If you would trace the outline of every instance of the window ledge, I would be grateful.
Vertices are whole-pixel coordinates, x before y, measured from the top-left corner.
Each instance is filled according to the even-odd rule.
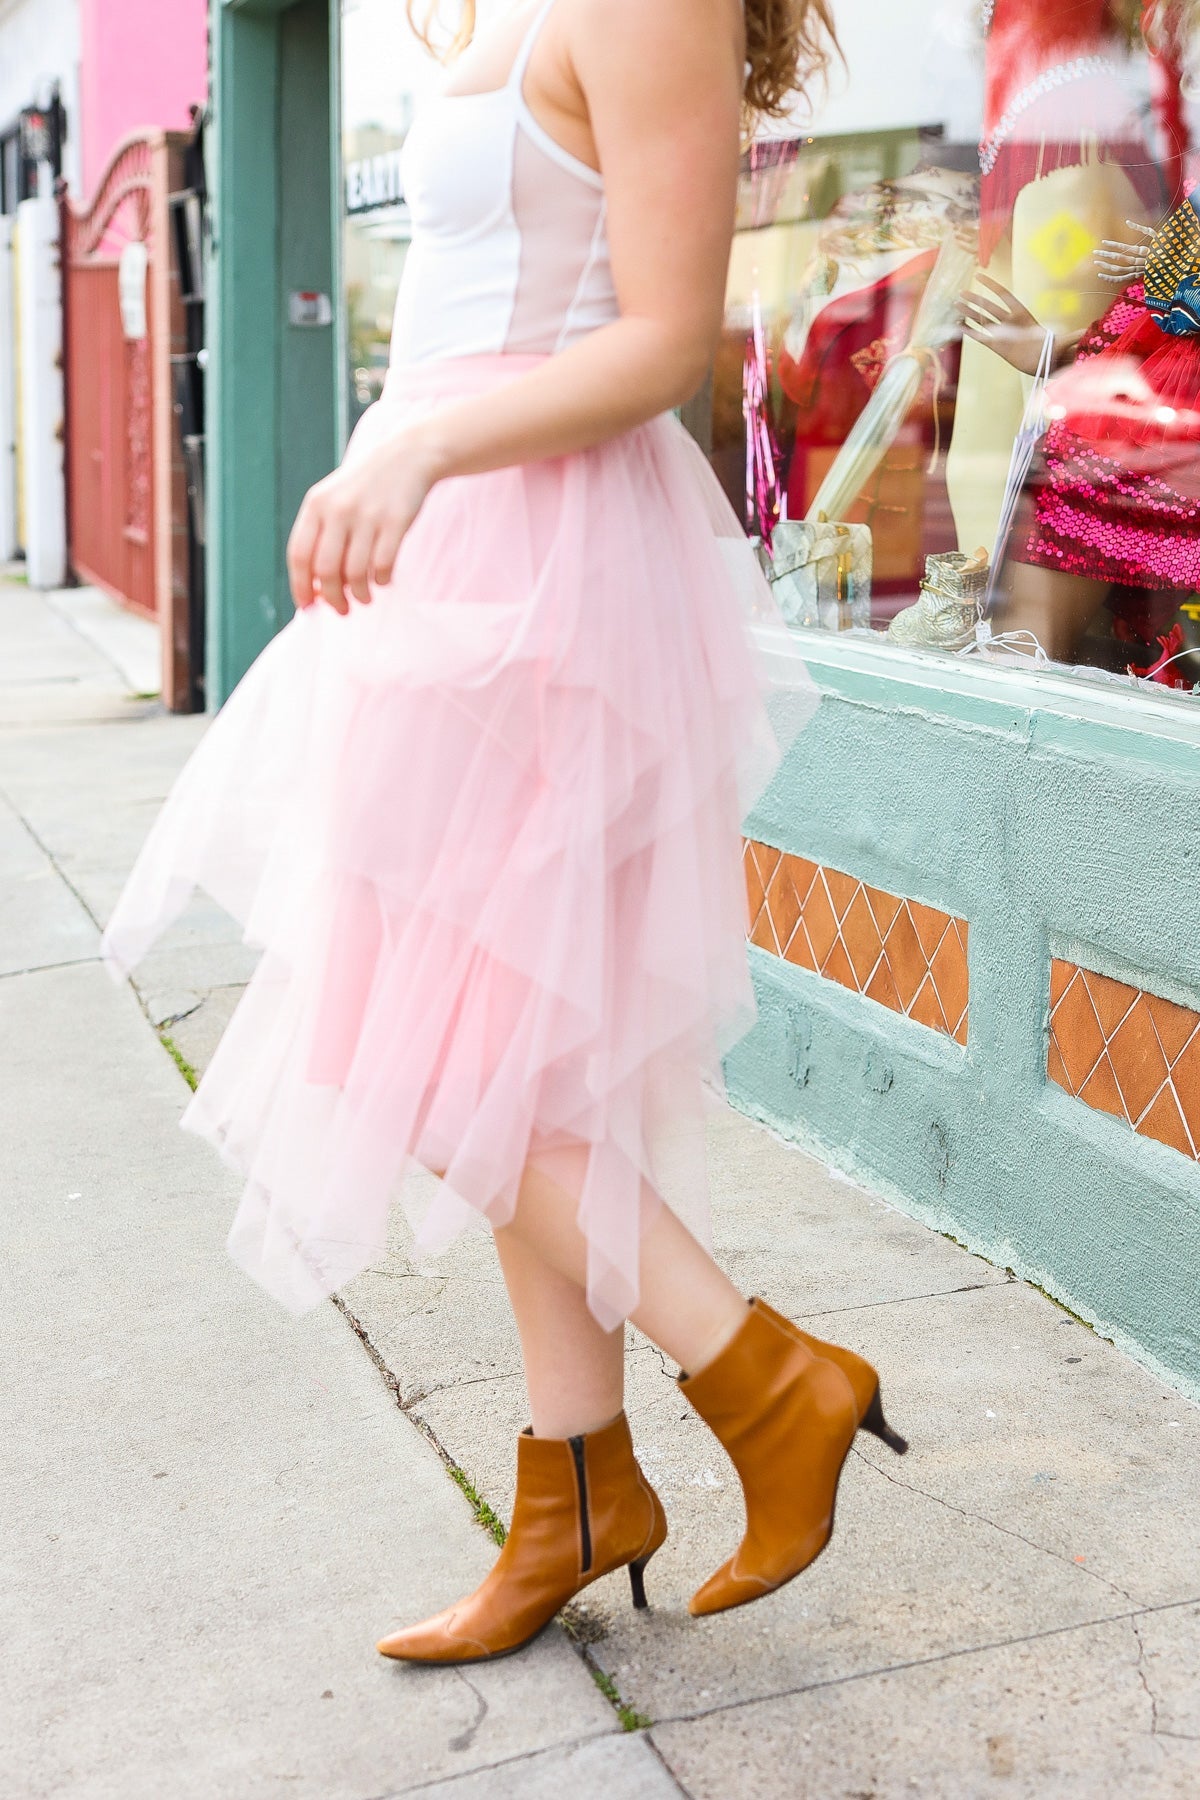
[[[789,629],[785,647],[777,628],[768,627],[757,632],[775,667],[792,658],[805,664],[823,692],[883,709],[899,707],[988,728],[1027,734],[1058,736],[1057,724],[1071,737],[1081,728],[1097,735],[1096,749],[1109,752],[1132,749],[1135,740],[1157,744],[1159,757],[1168,747],[1190,759],[1200,748],[1200,698],[1167,690],[1159,694],[1106,681],[1104,676],[1074,675],[1056,667],[1039,671],[987,660],[980,656],[960,657],[894,645],[861,633],[836,634],[804,629]]]

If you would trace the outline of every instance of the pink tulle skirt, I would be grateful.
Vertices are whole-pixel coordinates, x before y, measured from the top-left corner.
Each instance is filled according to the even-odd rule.
[[[294,1311],[305,1310],[383,1256],[390,1203],[400,1194],[413,1209],[418,1259],[436,1256],[470,1220],[508,1221],[526,1165],[542,1156],[578,1171],[570,1199],[588,1243],[588,1303],[607,1328],[636,1307],[640,1230],[662,1196],[701,1199],[704,1084],[719,1081],[721,1054],[752,1019],[739,839],[742,815],[779,755],[753,636],[769,648],[780,628],[749,548],[702,455],[675,420],[665,417],[586,453],[446,482],[435,488],[404,544],[390,584],[344,618],[320,604],[297,616],[264,651],[212,725],[170,793],[109,924],[105,950],[118,971],[128,971],[199,886],[236,917],[262,959],[183,1121],[215,1143],[246,1180],[229,1247],[243,1267]],[[411,410],[486,391],[538,359],[501,357],[391,371],[383,399],[361,422],[347,454],[355,457]],[[815,707],[813,685],[785,650],[794,731]]]

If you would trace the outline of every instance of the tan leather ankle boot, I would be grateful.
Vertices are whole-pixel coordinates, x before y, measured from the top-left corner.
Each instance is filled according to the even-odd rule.
[[[518,1439],[517,1488],[512,1524],[498,1561],[481,1586],[470,1596],[432,1619],[383,1639],[376,1648],[388,1658],[421,1663],[468,1663],[512,1654],[537,1636],[566,1602],[602,1575],[628,1565],[634,1606],[645,1607],[643,1569],[668,1536],[663,1507],[635,1459],[625,1413],[597,1432],[566,1439],[538,1439],[528,1431]]]
[[[680,1388],[731,1456],[743,1488],[748,1528],[739,1549],[693,1596],[689,1610],[698,1616],[748,1603],[784,1585],[815,1560],[832,1535],[837,1486],[845,1460],[859,1426],[876,1431],[897,1450],[907,1446],[884,1422],[875,1371],[861,1357],[811,1338],[756,1299],[732,1342],[703,1371],[680,1378]]]
[[[875,1435],[896,1453],[902,1455],[907,1452],[908,1442],[888,1424],[883,1412],[878,1374],[870,1363],[845,1347],[821,1340],[803,1330],[759,1299],[753,1302],[766,1316],[803,1343],[819,1357],[834,1362],[846,1375],[854,1392],[860,1429]]]

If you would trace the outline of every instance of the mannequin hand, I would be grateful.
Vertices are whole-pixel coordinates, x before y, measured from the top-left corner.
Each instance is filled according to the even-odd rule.
[[[299,610],[322,598],[340,614],[347,614],[351,597],[366,605],[371,599],[371,585],[387,585],[400,547],[438,476],[432,460],[414,436],[400,434],[349,460],[307,492],[288,540],[287,565],[293,601]]]
[[[1150,245],[1156,234],[1153,229],[1128,219],[1125,224],[1147,241],[1142,243],[1111,240],[1104,240],[1095,254],[1095,261],[1100,278],[1108,283],[1124,287],[1139,279],[1145,272]]]
[[[980,274],[977,279],[987,291],[968,290],[959,297],[958,308],[964,335],[992,350],[1014,368],[1027,375],[1036,374],[1045,344],[1046,330],[1016,296],[1001,284],[985,274]]]

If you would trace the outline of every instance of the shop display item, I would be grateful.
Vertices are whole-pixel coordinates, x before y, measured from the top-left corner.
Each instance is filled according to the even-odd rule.
[[[982,547],[972,555],[961,552],[937,553],[927,559],[925,576],[920,585],[919,601],[897,614],[888,627],[888,638],[905,646],[957,650],[974,641],[988,587],[989,555]]]
[[[872,537],[868,526],[842,523],[781,521],[775,529],[769,578],[785,621],[791,626],[839,631],[854,628],[869,629],[872,567]]]
[[[980,257],[984,267],[1009,229],[1019,193],[1028,185],[1061,169],[1096,163],[1115,163],[1127,172],[1143,205],[1153,211],[1164,203],[1163,185],[1148,148],[1129,77],[1130,18],[1107,0],[992,0],[984,15],[987,44],[984,126],[980,147]]]
[[[1196,305],[1200,258],[1200,219],[1194,197],[1170,219],[1152,243],[1145,282],[1131,283],[1082,341],[1073,366],[1054,376],[1047,391],[1050,420],[1035,489],[1035,522],[1018,559],[1038,566],[1136,588],[1185,589],[1200,587],[1200,318],[1184,329]]]
[[[887,361],[865,408],[856,421],[810,506],[808,517],[839,516],[856,499],[898,435],[927,374],[933,370],[935,385],[940,369],[939,352],[959,337],[958,297],[975,269],[975,248],[952,229],[947,229],[929,274],[906,344]]]

